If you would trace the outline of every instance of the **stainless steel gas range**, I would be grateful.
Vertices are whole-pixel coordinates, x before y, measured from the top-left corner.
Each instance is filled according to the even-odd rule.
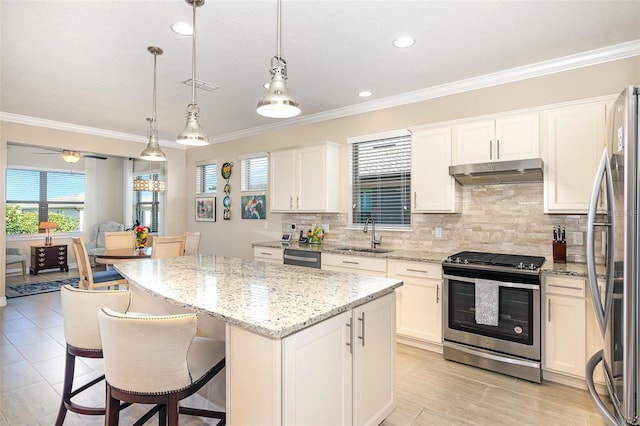
[[[444,307],[444,334],[443,351],[445,359],[451,360],[499,372],[539,383],[542,377],[541,362],[541,285],[540,268],[544,262],[545,257],[464,251],[448,257],[443,263]]]

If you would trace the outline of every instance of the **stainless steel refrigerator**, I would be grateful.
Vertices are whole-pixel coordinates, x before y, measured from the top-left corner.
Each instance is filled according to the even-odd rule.
[[[586,372],[588,390],[594,403],[609,425],[636,425],[640,423],[640,410],[637,392],[640,381],[639,350],[640,291],[638,262],[639,258],[640,200],[638,124],[639,120],[638,99],[640,87],[628,87],[618,97],[608,119],[608,139],[599,167],[593,189],[588,216],[587,239],[587,264],[591,293],[597,318],[604,340],[604,348],[592,356],[588,362]],[[593,377],[595,369],[600,363],[608,392],[603,401],[596,391]],[[596,256],[604,255],[605,273],[599,285],[596,273]],[[603,255],[594,245],[601,234],[603,245]]]

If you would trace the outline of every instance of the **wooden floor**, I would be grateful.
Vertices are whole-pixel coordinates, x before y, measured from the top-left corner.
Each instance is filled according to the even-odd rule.
[[[384,421],[383,426],[400,425],[546,425],[606,425],[595,410],[586,391],[551,383],[535,384],[495,373],[444,360],[442,355],[402,345],[397,345],[397,409]],[[60,399],[64,366],[64,341],[60,311],[59,292],[9,299],[7,307],[0,308],[0,425],[53,425]],[[83,360],[76,371],[76,376],[94,377],[102,371],[102,360]],[[89,417],[69,413],[65,425],[97,425],[103,423],[103,417]],[[144,411],[142,407],[133,406],[122,412],[121,425],[131,424]],[[87,395],[83,402],[98,405],[104,399],[100,388]],[[215,421],[181,416],[181,424],[190,425],[215,424]],[[75,276],[71,273],[40,273],[37,281]]]

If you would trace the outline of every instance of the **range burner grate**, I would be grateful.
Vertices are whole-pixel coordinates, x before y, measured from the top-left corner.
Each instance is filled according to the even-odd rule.
[[[518,269],[537,269],[541,267],[546,258],[539,256],[517,255],[512,254],[492,253],[468,251],[463,251],[447,258],[446,263],[478,265],[492,265],[506,267],[510,267]]]

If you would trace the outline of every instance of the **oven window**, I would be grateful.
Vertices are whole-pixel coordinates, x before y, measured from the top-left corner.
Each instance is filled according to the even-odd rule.
[[[492,326],[477,324],[475,320],[475,287],[473,283],[458,281],[450,278],[449,283],[449,315],[448,322],[449,328],[495,338],[529,345],[533,345],[533,290],[516,288],[499,287],[499,320],[497,326]]]

